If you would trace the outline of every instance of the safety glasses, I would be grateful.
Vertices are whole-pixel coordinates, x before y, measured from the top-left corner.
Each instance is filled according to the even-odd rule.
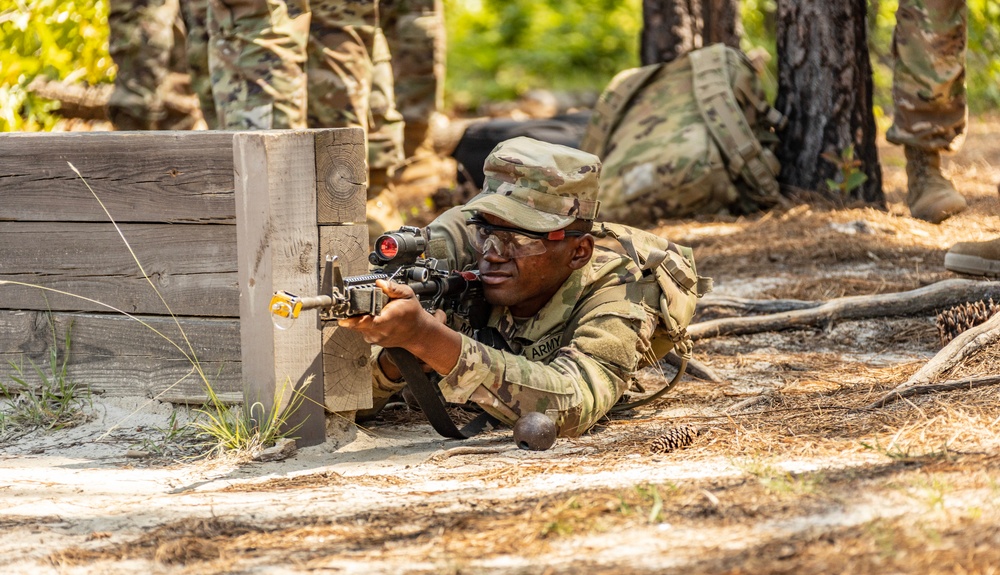
[[[567,230],[563,229],[550,232],[536,232],[518,228],[494,225],[477,216],[467,220],[470,236],[477,252],[486,255],[491,249],[501,257],[513,259],[527,257],[544,253],[547,249],[544,240],[556,241],[575,236],[584,236],[586,232],[575,230]]]

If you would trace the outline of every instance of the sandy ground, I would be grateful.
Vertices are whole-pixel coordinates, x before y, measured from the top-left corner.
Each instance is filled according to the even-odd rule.
[[[1000,569],[1000,413],[996,387],[926,395],[871,411],[858,411],[904,380],[942,348],[933,315],[833,322],[803,329],[711,338],[697,342],[696,356],[726,380],[716,384],[688,376],[660,402],[610,418],[581,439],[559,440],[548,452],[518,451],[508,430],[498,430],[462,443],[441,439],[417,415],[401,407],[355,432],[350,441],[302,449],[286,460],[266,463],[220,459],[187,461],[170,457],[170,407],[135,399],[93,397],[88,422],[64,431],[30,434],[0,445],[0,573],[54,573],[500,573],[997,573]],[[1000,118],[974,121],[967,146],[945,164],[970,200],[970,210],[937,227],[906,217],[901,153],[890,146],[882,150],[889,211],[805,205],[756,217],[665,223],[657,231],[695,248],[701,272],[716,279],[716,296],[817,300],[909,290],[955,276],[942,268],[943,254],[953,242],[999,236]],[[995,374],[1000,363],[996,350],[985,350],[947,375],[951,378]],[[639,382],[653,390],[672,376],[672,367],[640,373]],[[669,450],[662,440],[681,429],[695,436],[690,446]]]

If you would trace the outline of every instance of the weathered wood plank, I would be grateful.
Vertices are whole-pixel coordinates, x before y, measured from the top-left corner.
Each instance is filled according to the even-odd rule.
[[[84,223],[0,222],[0,279],[30,283],[94,299],[131,313],[168,314],[167,308],[144,278],[121,237],[111,224]],[[175,315],[239,317],[235,226],[214,225],[124,224],[120,227],[146,272]],[[78,298],[29,287],[0,285],[0,308],[31,310],[108,311],[104,307]]]
[[[316,148],[318,196],[317,201],[317,224],[333,224],[357,222],[362,223],[366,221],[365,205],[367,185],[367,172],[365,138],[364,132],[359,128],[336,130],[324,130],[317,133],[315,141]]]
[[[334,412],[349,412],[372,407],[371,372],[367,363],[372,349],[356,332],[337,327],[335,321],[323,325],[323,351],[325,394],[325,404],[327,409]],[[320,253],[324,260],[327,254],[338,256],[344,276],[368,273],[368,234],[366,225],[356,225],[334,226],[323,225],[319,227]]]
[[[48,369],[49,351],[54,344],[62,353],[68,329],[70,338],[68,373],[70,381],[89,386],[94,392],[117,396],[141,396],[177,403],[204,403],[207,398],[205,384],[198,375],[191,372],[193,364],[184,354],[196,359],[212,388],[230,400],[241,390],[241,365],[238,320],[179,317],[178,321],[190,344],[189,348],[174,321],[166,317],[139,316],[135,319],[113,314],[80,314],[34,311],[0,311],[0,329],[5,344],[0,349],[0,379],[5,380],[13,371],[8,361],[22,366],[31,381],[36,381],[29,360],[44,370]]]
[[[298,432],[300,446],[320,443],[325,440],[325,417],[323,406],[322,340],[315,311],[307,311],[285,331],[277,330],[272,321],[268,303],[274,291],[283,290],[300,294],[314,294],[318,288],[318,235],[316,223],[316,170],[314,133],[290,131],[236,133],[233,141],[239,270],[242,365],[244,373],[244,398],[249,406],[259,402],[267,411],[287,405],[292,391],[286,382],[306,395],[306,400],[290,421],[292,425],[304,423]]]
[[[66,163],[72,162],[118,222],[211,222],[235,224],[232,141],[232,132],[207,131],[171,132],[98,132],[55,134],[49,133],[0,133],[0,220],[41,221],[84,221],[107,222],[107,216],[86,186]]]

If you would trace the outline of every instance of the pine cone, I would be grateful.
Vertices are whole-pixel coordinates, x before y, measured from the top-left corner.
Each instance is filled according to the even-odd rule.
[[[702,431],[689,425],[680,425],[669,429],[661,435],[656,437],[651,440],[649,448],[651,453],[667,453],[690,446]]]
[[[966,330],[984,323],[1000,310],[999,306],[991,298],[987,301],[979,301],[962,304],[941,312],[936,319],[936,324],[942,344],[945,345]]]

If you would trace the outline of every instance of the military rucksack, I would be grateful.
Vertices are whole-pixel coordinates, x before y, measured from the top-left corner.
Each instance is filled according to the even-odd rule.
[[[782,127],[786,118],[768,104],[753,66],[744,54],[719,43],[687,54],[671,62],[627,70],[618,74],[603,92],[597,104],[580,147],[602,158],[601,192],[602,214],[606,220],[637,224],[654,222],[659,218],[683,217],[698,213],[742,213],[774,205],[780,198],[776,178],[780,167],[772,151],[778,141],[773,131]]]
[[[595,236],[602,239],[601,245],[630,258],[642,272],[642,277],[635,286],[645,307],[657,313],[658,323],[651,338],[650,345],[638,367],[642,368],[656,363],[673,349],[680,357],[690,357],[692,342],[686,331],[694,315],[698,299],[712,290],[712,279],[698,275],[692,249],[675,243],[651,233],[622,224],[599,223],[594,231]],[[608,301],[599,297],[587,299],[580,309],[575,310],[566,332],[566,343],[571,339],[576,326],[590,311],[621,295],[610,289]]]

